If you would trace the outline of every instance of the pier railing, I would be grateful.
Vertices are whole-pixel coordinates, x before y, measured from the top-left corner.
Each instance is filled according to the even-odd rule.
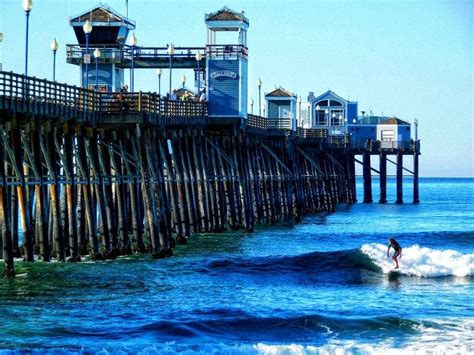
[[[34,115],[38,119],[74,120],[80,122],[90,124],[99,124],[104,121],[108,121],[106,116],[125,115],[131,116],[139,114],[146,114],[148,123],[157,124],[192,124],[205,123],[207,119],[207,104],[193,101],[174,101],[162,99],[156,93],[102,93],[73,86],[8,72],[0,72],[0,110],[8,110],[16,114]]]
[[[248,48],[242,45],[206,45],[206,55],[210,57],[234,58],[244,57],[245,59],[248,55]]]
[[[83,122],[96,123],[100,117],[101,97],[100,93],[78,87],[26,76],[9,72],[0,72],[0,109],[9,110],[15,113],[32,114],[39,116],[43,116],[50,119],[55,118],[67,120],[72,119]]]

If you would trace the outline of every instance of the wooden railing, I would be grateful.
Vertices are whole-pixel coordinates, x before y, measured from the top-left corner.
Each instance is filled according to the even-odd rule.
[[[85,123],[98,124],[108,115],[121,114],[146,114],[150,123],[167,123],[158,119],[162,117],[178,119],[172,122],[176,124],[197,123],[204,122],[207,118],[207,104],[193,101],[172,101],[161,99],[156,93],[102,93],[78,87],[12,73],[0,72],[0,110],[9,110],[16,113],[32,114],[36,116],[41,115],[46,119],[74,120]]]
[[[204,103],[192,101],[168,100],[160,98],[156,93],[102,93],[102,106],[101,110],[103,114],[134,113],[138,112],[156,114],[162,116],[178,116],[182,117],[203,116],[207,116],[207,105]]]
[[[56,118],[67,120],[72,119],[80,121],[93,123],[98,121],[100,117],[101,97],[99,93],[78,87],[26,76],[9,72],[0,72],[0,109],[9,110],[18,113],[42,115],[51,119]]]

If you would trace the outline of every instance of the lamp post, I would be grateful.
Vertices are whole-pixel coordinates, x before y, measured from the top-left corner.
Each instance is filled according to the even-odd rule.
[[[186,77],[184,74],[181,79],[182,85],[183,90],[184,90],[186,81]]]
[[[265,117],[266,104],[264,102],[263,107],[263,117]]]
[[[23,0],[23,6],[26,16],[26,43],[25,62],[25,76],[29,75],[28,74],[28,51],[29,21],[29,16],[32,9],[32,0]]]
[[[3,70],[2,65],[2,51],[0,47],[0,71],[2,71]],[[3,41],[3,39],[4,37],[2,32],[0,32],[0,45]]]
[[[356,147],[356,129],[355,125],[357,121],[355,117],[352,122],[353,122],[354,126],[354,136],[353,134],[354,140],[354,147]]]
[[[131,60],[131,75],[130,79],[131,87],[131,92],[134,92],[134,57],[135,47],[137,44],[138,42],[134,32],[131,38],[132,53]]]
[[[316,105],[316,125],[319,125],[319,116],[320,106],[318,105]]]
[[[416,119],[414,120],[415,128],[415,144],[418,140],[418,120]]]
[[[93,53],[96,61],[95,85],[96,92],[98,89],[98,61],[101,55],[100,49],[96,48]]]
[[[161,95],[161,81],[162,69],[157,69],[156,72],[158,76],[158,90],[159,88],[158,93],[160,97]]]
[[[300,95],[298,102],[299,104],[299,114],[298,118],[300,122],[300,126],[303,127],[302,116],[301,112],[301,108],[302,100]]]
[[[253,114],[254,99],[252,97],[251,100],[251,114]]]
[[[324,112],[325,114],[325,124],[328,125],[329,121],[328,123],[329,119],[329,110],[327,109],[326,108]]]
[[[262,82],[260,78],[257,80],[257,84],[259,93],[259,116],[261,116],[261,88]]]
[[[195,58],[197,62],[197,91],[199,95],[200,87],[200,61],[202,60],[202,56],[199,51],[198,51],[196,55],[195,54]]]
[[[168,46],[167,51],[167,52],[169,56],[169,66],[170,74],[169,89],[169,93],[171,96],[172,86],[172,57],[174,53],[175,49],[174,50],[174,46],[172,43]]]
[[[85,34],[86,44],[86,53],[84,57],[84,62],[86,66],[85,70],[86,74],[86,83],[85,87],[88,88],[88,78],[89,80],[88,66],[90,62],[89,49],[89,37],[93,27],[90,21],[88,19],[83,26],[83,30]]]
[[[53,52],[53,82],[57,80],[55,78],[56,66],[56,55],[58,48],[58,43],[55,37],[51,43],[51,48]]]

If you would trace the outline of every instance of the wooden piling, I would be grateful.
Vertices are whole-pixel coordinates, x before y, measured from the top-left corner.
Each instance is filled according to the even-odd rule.
[[[400,151],[397,154],[396,176],[396,186],[397,194],[396,203],[399,204],[403,203],[403,155]]]
[[[420,203],[419,194],[419,154],[417,150],[417,147],[415,146],[415,152],[413,156],[413,173],[414,171],[413,178],[413,203],[416,204]],[[418,143],[416,142],[415,141],[415,145]]]
[[[371,162],[370,153],[364,153],[363,156],[363,176],[364,198],[363,202],[366,203],[371,203],[373,202],[372,195],[372,188],[371,167]]]
[[[381,152],[379,157],[380,173],[379,180],[380,178],[380,196],[379,203],[383,204],[388,202],[387,201],[387,192],[386,188],[387,180],[387,159],[386,152]]]

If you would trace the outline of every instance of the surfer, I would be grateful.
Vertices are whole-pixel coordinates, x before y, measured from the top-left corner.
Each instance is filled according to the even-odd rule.
[[[393,260],[395,261],[396,265],[395,269],[398,269],[399,267],[398,261],[396,257],[401,258],[402,250],[401,246],[399,244],[395,239],[391,238],[390,237],[387,253],[387,257],[389,257],[389,251],[391,246],[395,251],[395,252],[392,257]]]

